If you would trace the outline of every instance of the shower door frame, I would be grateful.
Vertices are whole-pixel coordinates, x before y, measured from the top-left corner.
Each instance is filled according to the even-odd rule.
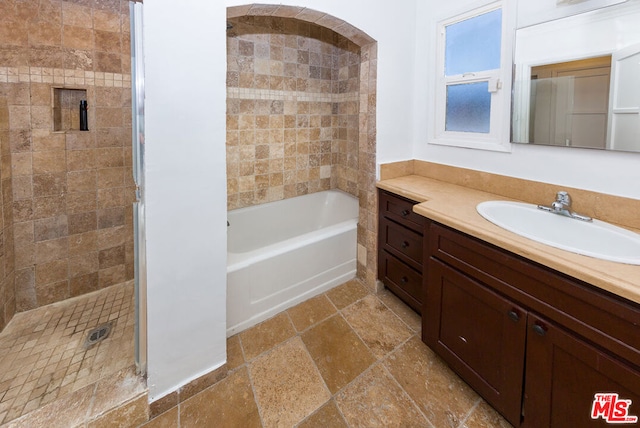
[[[142,30],[143,26],[143,6],[141,2],[130,1],[131,49],[132,107],[132,145],[133,175],[135,186],[136,200],[133,204],[134,238],[135,296],[135,362],[138,373],[146,376],[147,366],[147,289],[146,256],[145,209],[144,186],[144,63]]]

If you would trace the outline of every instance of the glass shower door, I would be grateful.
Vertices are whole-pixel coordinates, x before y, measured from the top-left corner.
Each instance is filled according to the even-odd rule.
[[[132,87],[132,140],[133,162],[133,176],[136,188],[136,200],[133,205],[134,233],[135,297],[136,322],[135,327],[135,355],[137,371],[142,375],[146,374],[147,364],[147,298],[145,228],[144,177],[144,64],[142,31],[143,17],[143,4],[138,2],[130,2]]]

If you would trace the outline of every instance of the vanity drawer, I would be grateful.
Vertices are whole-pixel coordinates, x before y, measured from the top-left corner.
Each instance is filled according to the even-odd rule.
[[[386,217],[399,223],[417,232],[422,233],[425,222],[425,218],[413,212],[413,207],[417,202],[389,193],[385,191],[379,191],[379,215],[382,217]]]
[[[379,232],[381,235],[381,242],[383,245],[383,249],[398,257],[417,270],[422,272],[423,260],[423,239],[422,235],[413,231],[385,218],[381,218]]]
[[[387,287],[402,300],[417,312],[421,313],[423,297],[422,275],[413,269],[385,251],[380,251],[380,256],[378,262],[380,265],[381,276],[380,278]]]

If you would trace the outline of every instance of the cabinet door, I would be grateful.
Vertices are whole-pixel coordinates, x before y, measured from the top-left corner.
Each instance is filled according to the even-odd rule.
[[[620,424],[620,421],[613,421],[624,413],[622,408],[627,407],[627,416],[640,416],[640,374],[637,368],[616,359],[572,334],[537,316],[529,314],[528,325],[523,426],[532,428],[545,427],[586,427],[611,426],[610,423]],[[597,393],[617,394],[617,401],[611,394],[599,404],[597,412],[598,419],[592,419],[593,401]],[[620,400],[631,400],[631,405],[621,404]],[[607,423],[607,415],[614,419]]]
[[[526,311],[514,303],[460,272],[432,258],[429,262],[426,300],[423,309],[423,341],[445,360],[463,379],[479,393],[511,423],[516,426],[520,423],[526,332]]]

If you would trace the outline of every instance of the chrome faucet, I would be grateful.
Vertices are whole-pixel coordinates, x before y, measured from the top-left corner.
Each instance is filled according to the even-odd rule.
[[[559,191],[556,195],[556,199],[550,206],[538,205],[539,209],[550,212],[556,214],[565,216],[583,221],[592,221],[592,218],[587,216],[581,215],[571,211],[571,199],[569,195],[566,191]]]

